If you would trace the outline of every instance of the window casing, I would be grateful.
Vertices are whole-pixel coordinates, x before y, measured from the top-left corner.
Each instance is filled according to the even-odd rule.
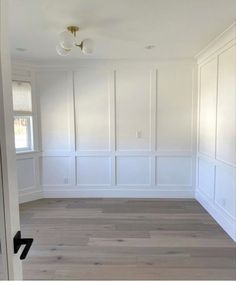
[[[33,133],[33,122],[32,99],[32,95],[31,86],[30,82],[20,81],[13,81],[12,84],[13,101],[14,121],[15,146],[17,153],[24,152],[29,152],[34,150]]]

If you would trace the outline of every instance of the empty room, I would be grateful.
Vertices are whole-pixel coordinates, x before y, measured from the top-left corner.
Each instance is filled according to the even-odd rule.
[[[236,280],[236,0],[0,0],[0,213],[0,280]]]

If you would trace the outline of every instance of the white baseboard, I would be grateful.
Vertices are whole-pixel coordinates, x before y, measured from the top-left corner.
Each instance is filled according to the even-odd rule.
[[[136,190],[132,189],[128,190],[123,190],[115,189],[117,190],[109,189],[92,189],[70,190],[48,190],[44,189],[44,198],[189,198],[194,199],[194,190],[188,191],[178,190],[180,191],[174,191],[142,190]]]
[[[198,190],[197,190],[195,195],[196,197],[196,199],[207,211],[219,224],[234,241],[236,241],[236,221],[231,218],[214,204],[215,203],[210,202],[210,200]]]
[[[20,204],[36,200],[44,198],[43,197],[43,191],[37,191],[39,190],[35,191],[36,190],[32,191],[33,190],[22,193],[20,191],[19,198],[19,202]]]

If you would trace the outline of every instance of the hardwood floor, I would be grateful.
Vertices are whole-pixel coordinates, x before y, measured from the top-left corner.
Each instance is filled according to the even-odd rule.
[[[236,245],[221,228],[195,200],[164,200],[142,199],[45,199],[24,204],[20,206],[22,231],[24,237],[33,237],[35,241],[27,259],[23,262],[24,274],[24,279],[37,280],[129,280],[236,280]]]

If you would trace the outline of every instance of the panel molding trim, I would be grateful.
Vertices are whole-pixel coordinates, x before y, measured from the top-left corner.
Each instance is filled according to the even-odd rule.
[[[230,27],[206,47],[197,57],[199,74],[198,79],[198,138],[197,137],[198,151],[196,157],[196,198],[202,205],[234,240],[236,240],[236,162],[235,164],[236,140],[235,120],[236,114],[235,109],[236,90],[235,86],[236,80],[236,46],[236,20]],[[201,70],[210,62],[216,62],[211,71],[206,72],[203,82],[205,82],[205,94],[211,94],[214,99],[208,99],[208,103],[205,104],[205,109],[201,110],[201,89],[202,79]],[[210,154],[201,152],[200,143],[200,128],[201,116],[202,110],[205,115],[202,121],[207,130],[205,136],[203,133],[205,148],[209,149]],[[214,103],[209,121],[209,107]],[[217,72],[214,77],[211,76],[212,72]]]

